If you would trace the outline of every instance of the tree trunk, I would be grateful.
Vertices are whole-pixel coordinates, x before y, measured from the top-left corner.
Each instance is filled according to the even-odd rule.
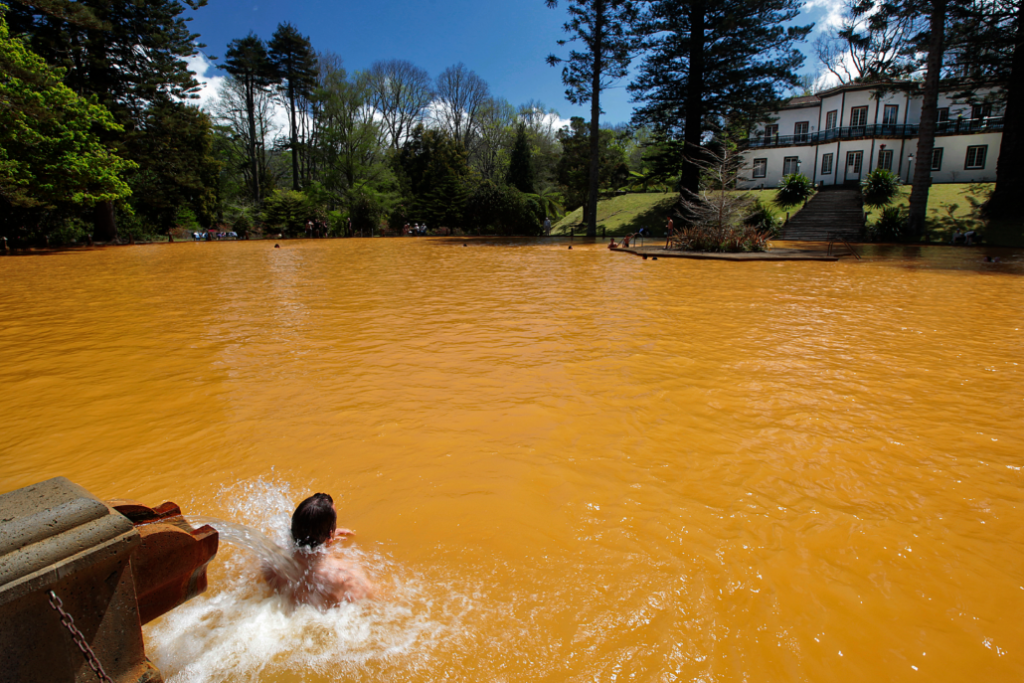
[[[255,114],[254,91],[255,86],[251,83],[246,83],[246,101],[249,130],[249,151],[252,179],[251,177],[253,197],[255,202],[259,205],[260,197],[259,171],[256,150],[256,129]]]
[[[600,86],[601,74],[603,67],[602,55],[603,45],[603,34],[605,22],[605,0],[596,0],[595,9],[594,43],[592,47],[594,58],[592,74],[591,95],[590,148],[590,173],[588,189],[587,205],[589,209],[586,216],[587,238],[597,238],[596,220],[600,167]]]
[[[97,241],[104,242],[110,242],[115,241],[118,237],[113,202],[102,202],[95,205],[94,213],[94,237]]]
[[[1004,122],[996,172],[996,187],[985,207],[987,218],[1005,220],[1020,218],[1019,197],[1024,188],[1024,168],[1021,163],[1024,153],[1024,86],[1024,50],[1021,45],[1024,35],[1024,2],[1020,2],[1017,13],[1014,46],[1010,76],[1007,86],[1007,100],[1004,112]]]
[[[689,70],[687,80],[687,89],[685,110],[683,162],[680,177],[680,193],[689,201],[700,191],[700,168],[696,163],[701,157],[703,129],[704,97],[703,89],[705,52],[705,9],[703,0],[698,0],[688,6],[690,17],[690,43],[688,59]],[[684,218],[689,218],[684,211]]]
[[[293,191],[299,191],[300,187],[299,176],[299,165],[296,123],[295,98],[294,90],[291,77],[289,78],[288,85],[288,93],[290,109],[290,133],[292,156],[293,186]]]
[[[922,92],[922,106],[915,168],[911,193],[909,201],[908,232],[913,238],[920,238],[924,233],[929,188],[931,183],[932,159],[937,119],[937,108],[939,89],[939,82],[944,50],[944,34],[947,0],[932,0],[931,9],[928,52],[926,72]]]

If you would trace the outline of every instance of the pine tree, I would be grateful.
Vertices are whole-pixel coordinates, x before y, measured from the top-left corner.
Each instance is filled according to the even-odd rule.
[[[284,83],[283,90],[289,109],[289,126],[292,160],[293,190],[298,191],[300,187],[299,161],[300,153],[297,130],[296,103],[300,98],[308,98],[316,82],[317,74],[317,60],[316,55],[308,38],[300,34],[296,28],[289,23],[280,23],[269,43],[269,59],[275,70],[277,79]]]
[[[512,148],[506,180],[507,183],[515,187],[522,192],[533,194],[535,186],[531,148],[525,124],[521,122],[517,127],[515,141]]]
[[[261,180],[257,144],[256,99],[259,92],[267,90],[275,81],[275,72],[268,56],[265,43],[251,32],[247,37],[233,40],[229,43],[225,63],[220,67],[234,77],[242,87],[244,93],[248,128],[248,162],[250,166],[250,189],[254,201],[258,204],[261,198]]]
[[[637,31],[645,37],[649,50],[630,89],[640,106],[634,115],[634,123],[651,125],[657,133],[685,141],[680,190],[683,194],[699,192],[700,168],[701,148],[707,133],[716,134],[738,124],[750,124],[776,104],[784,88],[797,85],[797,70],[805,59],[792,43],[804,38],[813,26],[788,26],[797,16],[803,3],[798,0],[653,0],[637,23]]]
[[[569,19],[563,26],[564,31],[572,36],[568,41],[559,41],[559,45],[578,41],[582,46],[580,51],[572,50],[568,58],[564,60],[553,55],[548,56],[548,63],[554,65],[565,62],[561,77],[566,87],[566,97],[573,104],[591,103],[590,132],[590,161],[588,190],[584,212],[586,219],[588,237],[597,237],[596,214],[600,169],[600,93],[618,79],[625,77],[636,45],[630,31],[630,25],[636,15],[636,5],[630,0],[566,0]],[[547,0],[547,5],[553,8],[557,6],[557,0]]]

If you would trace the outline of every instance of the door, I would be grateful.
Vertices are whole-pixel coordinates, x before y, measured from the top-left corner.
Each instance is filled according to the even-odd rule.
[[[863,153],[862,151],[851,151],[847,153],[847,166],[845,180],[847,182],[859,181],[861,176]]]

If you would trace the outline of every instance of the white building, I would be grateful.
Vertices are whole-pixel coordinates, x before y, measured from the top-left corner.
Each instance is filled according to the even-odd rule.
[[[793,98],[771,117],[771,122],[760,126],[747,143],[742,188],[776,187],[784,175],[800,171],[817,184],[836,185],[859,182],[871,170],[880,167],[893,171],[907,184],[912,177],[917,146],[921,104],[920,83],[894,83],[881,87],[876,84],[852,84],[836,87],[816,95]],[[971,105],[953,97],[962,90],[951,87],[940,92],[938,123],[933,156],[930,161],[933,183],[994,181],[1003,123],[1001,105]],[[977,92],[978,98],[994,91],[992,87]]]

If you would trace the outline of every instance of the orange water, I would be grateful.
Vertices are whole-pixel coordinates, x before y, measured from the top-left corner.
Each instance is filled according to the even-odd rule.
[[[394,599],[334,615],[287,615],[256,587],[239,594],[250,616],[229,619],[237,586],[255,575],[230,547],[213,563],[211,591],[192,606],[207,616],[147,630],[147,647],[171,680],[351,681],[1019,681],[1024,679],[1024,288],[1024,254],[1007,253],[993,266],[975,249],[877,249],[862,262],[749,264],[641,259],[581,244],[407,239],[143,246],[0,259],[0,492],[62,474],[102,496],[177,501],[189,512],[259,524],[263,508],[286,520],[288,507],[313,490],[334,493],[343,524],[359,532],[352,548]],[[310,635],[260,659],[259,628]],[[186,669],[206,645],[232,629],[240,632],[218,642],[225,668]],[[187,633],[199,643],[190,651],[177,639]]]

